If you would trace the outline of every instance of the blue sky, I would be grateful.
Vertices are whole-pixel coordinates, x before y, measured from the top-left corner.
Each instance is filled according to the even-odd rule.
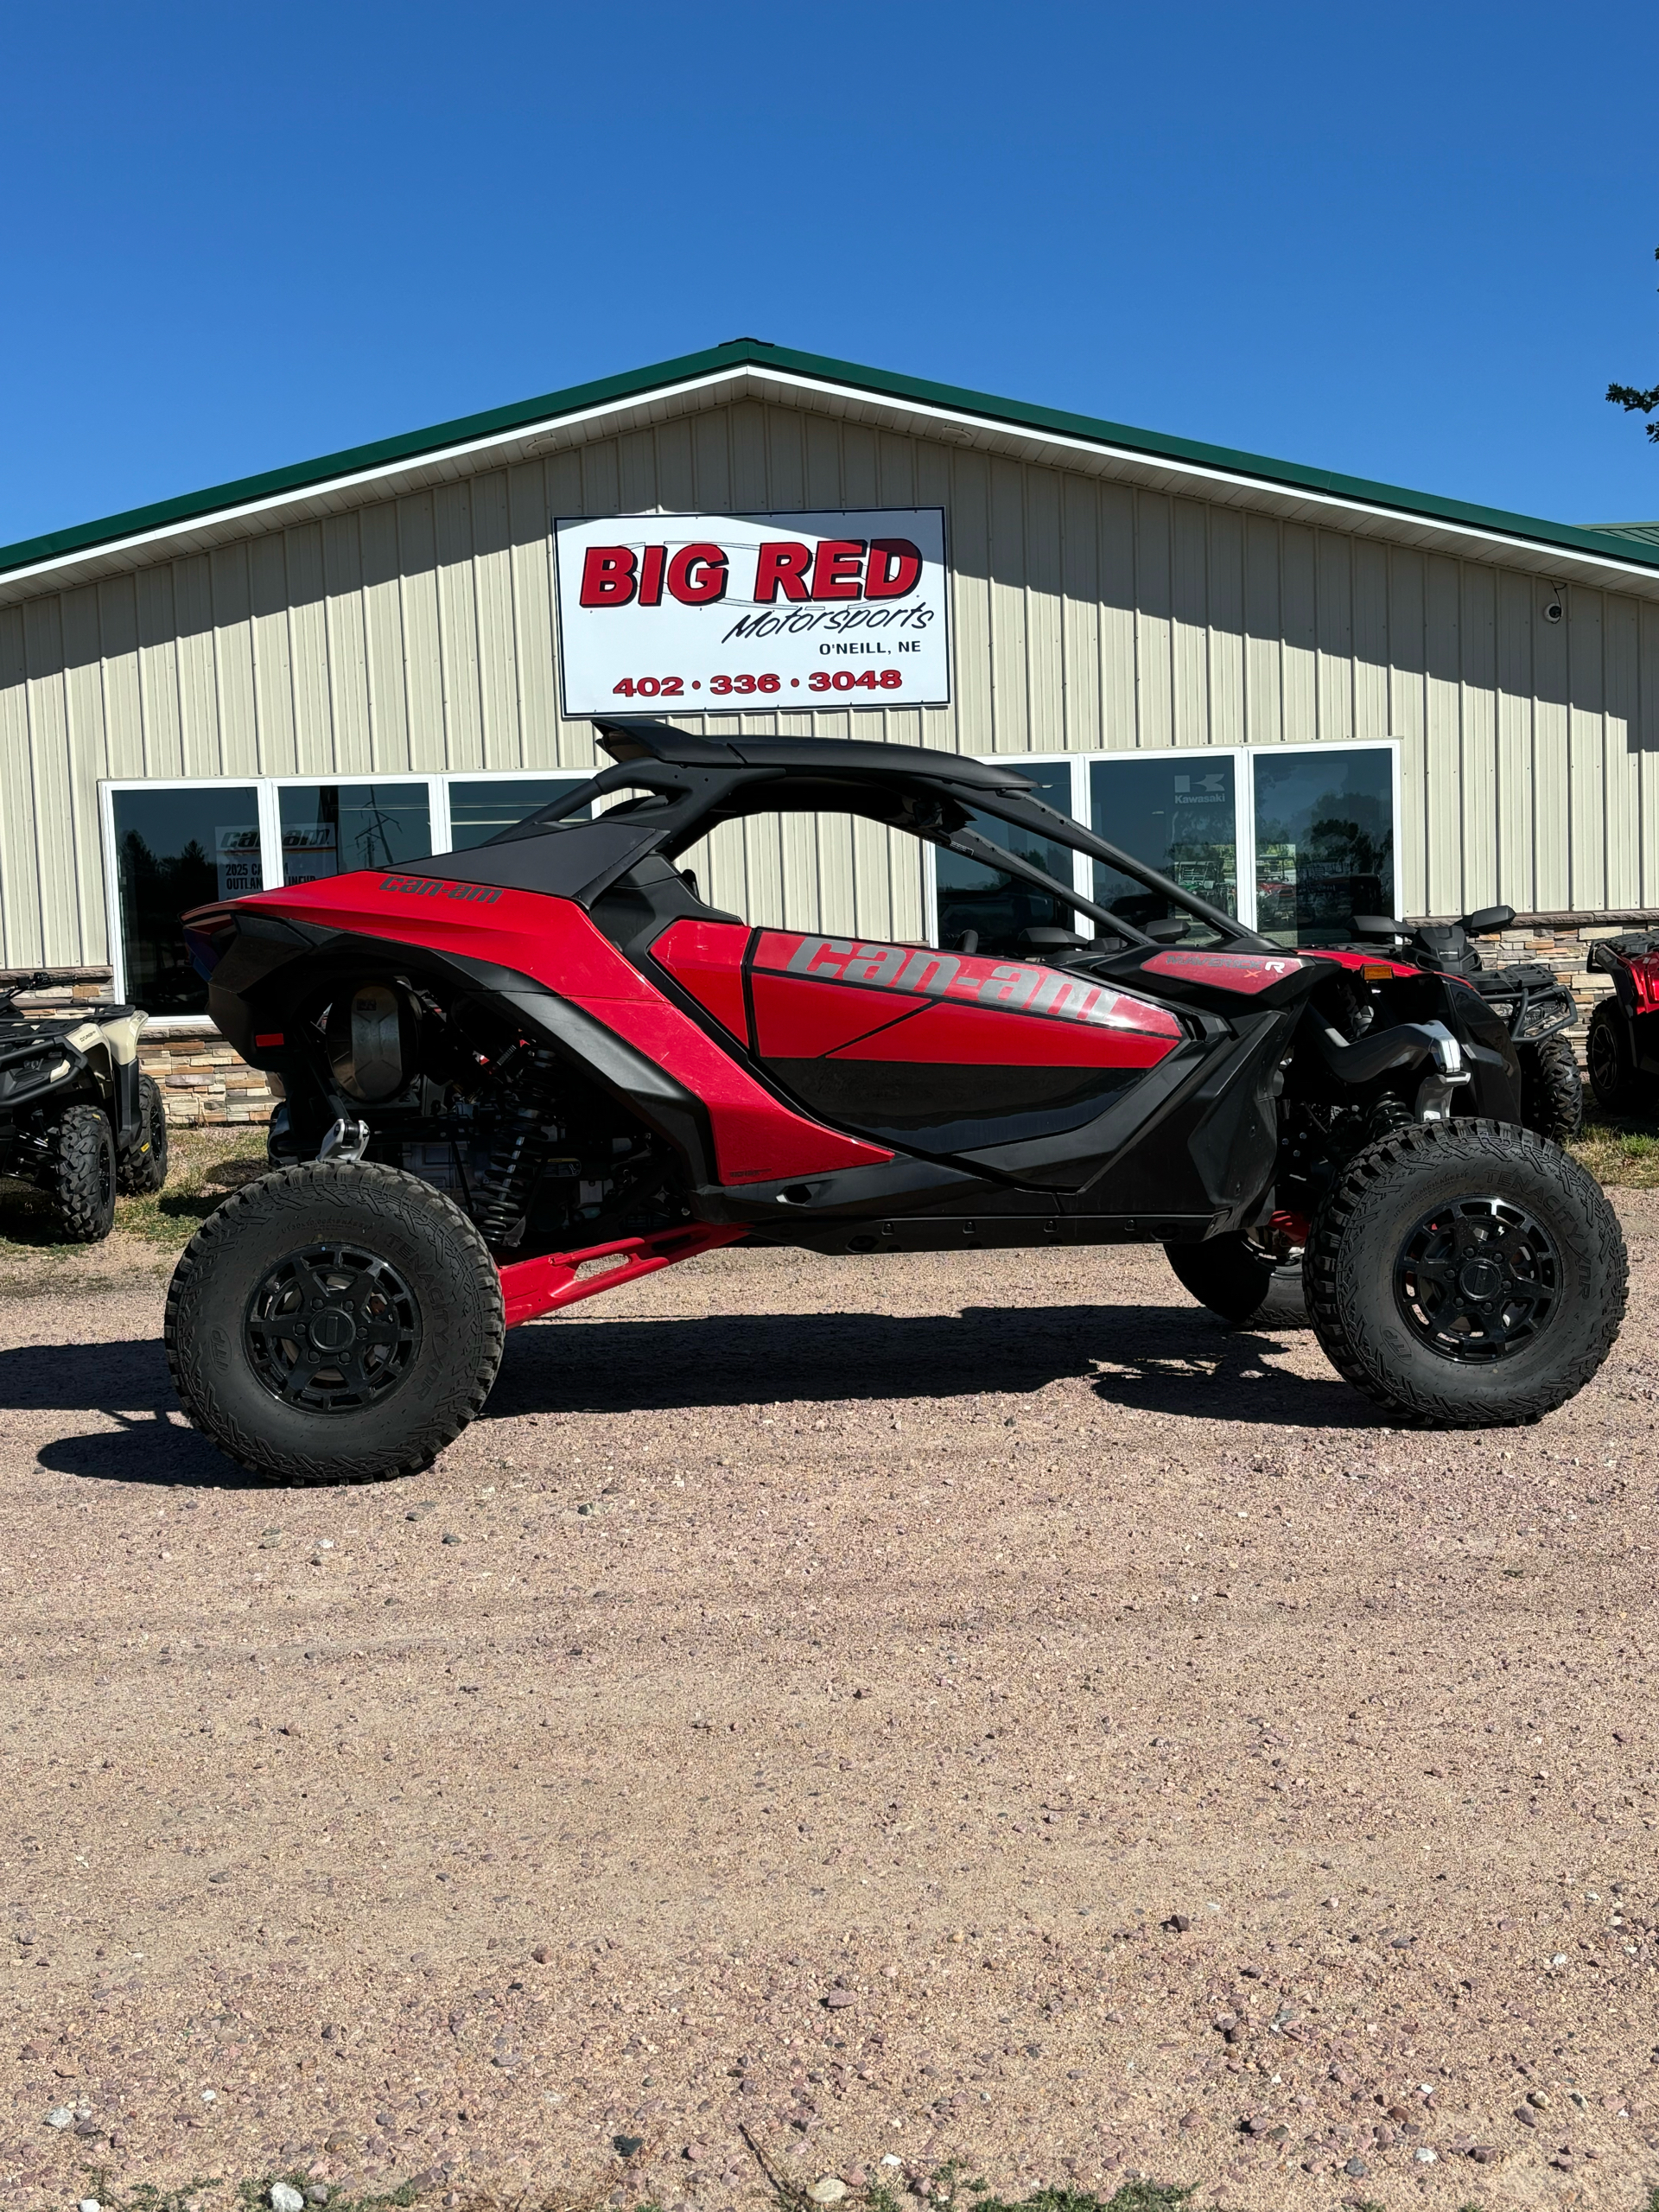
[[[937,4],[530,6],[499,1],[117,6],[87,1],[8,11],[0,122],[5,336],[0,353],[0,543],[746,335],[1568,521],[1659,518],[1659,448],[1601,397],[1608,381],[1659,383],[1659,152],[1649,48],[1631,21],[1532,4],[1404,6]]]

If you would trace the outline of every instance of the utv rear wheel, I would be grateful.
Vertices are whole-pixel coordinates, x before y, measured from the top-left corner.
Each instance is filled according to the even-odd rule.
[[[152,1077],[142,1074],[139,1079],[139,1128],[133,1143],[117,1157],[117,1185],[122,1195],[153,1194],[164,1187],[168,1166],[168,1136],[164,1103],[161,1090]]]
[[[1262,1328],[1303,1328],[1308,1324],[1300,1257],[1280,1262],[1242,1232],[1231,1232],[1196,1243],[1172,1243],[1164,1248],[1174,1274],[1190,1294],[1217,1316],[1236,1325],[1252,1325]]]
[[[1565,1144],[1580,1133],[1583,1117],[1583,1086],[1575,1055],[1566,1038],[1558,1035],[1517,1047],[1522,1076],[1522,1118],[1526,1128],[1557,1144]]]
[[[1627,1109],[1634,1103],[1635,1074],[1627,1023],[1614,998],[1606,998],[1599,1002],[1592,1014],[1586,1045],[1586,1059],[1592,1090],[1603,1110],[1614,1113]]]
[[[501,1362],[505,1316],[499,1274],[474,1225],[445,1196],[423,1179],[378,1164],[315,1162],[277,1171],[239,1190],[205,1223],[177,1262],[168,1298],[164,1337],[172,1377],[188,1418],[229,1456],[261,1477],[300,1484],[361,1481],[420,1471],[481,1410]]]
[[[116,1192],[116,1162],[111,1123],[101,1108],[84,1105],[68,1107],[46,1133],[46,1158],[39,1185],[51,1200],[63,1241],[90,1243],[107,1237],[113,1224]]]
[[[1598,1185],[1559,1148],[1529,1132],[1485,1121],[1459,1121],[1403,1128],[1357,1154],[1325,1200],[1305,1262],[1313,1326],[1332,1363],[1401,1425],[1476,1428],[1531,1422],[1568,1401],[1599,1369],[1619,1332],[1627,1293],[1627,1260],[1619,1224]]]

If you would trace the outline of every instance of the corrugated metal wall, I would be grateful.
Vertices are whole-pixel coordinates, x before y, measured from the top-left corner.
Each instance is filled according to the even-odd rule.
[[[944,504],[955,582],[955,706],[944,709],[702,718],[708,729],[819,730],[985,753],[1398,738],[1404,742],[1404,908],[1440,913],[1503,896],[1521,910],[1659,906],[1659,607],[1575,587],[1559,626],[1541,619],[1551,592],[1535,577],[760,404],[741,404],[619,438],[0,611],[0,963],[94,963],[108,957],[95,796],[99,779],[588,766],[589,727],[558,717],[550,519],[571,513]],[[908,853],[896,878],[884,832],[826,823],[724,842],[706,887],[717,900],[755,915],[904,937],[920,931],[919,884]]]

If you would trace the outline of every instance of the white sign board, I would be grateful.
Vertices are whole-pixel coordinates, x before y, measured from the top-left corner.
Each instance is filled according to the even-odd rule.
[[[929,508],[749,515],[650,515],[556,521],[563,710],[568,716],[943,705],[950,700],[944,510]]]

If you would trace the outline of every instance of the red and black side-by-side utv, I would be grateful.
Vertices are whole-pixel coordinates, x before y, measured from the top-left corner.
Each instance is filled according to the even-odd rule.
[[[1533,1420],[1572,1395],[1605,1357],[1623,1316],[1626,1263],[1617,1222],[1597,1185],[1557,1147],[1521,1128],[1517,1059],[1503,1022],[1468,982],[1365,950],[1289,950],[1253,932],[1035,798],[1018,771],[924,749],[821,738],[712,738],[637,721],[599,726],[614,766],[486,846],[216,904],[188,918],[214,1020],[240,1053],[279,1077],[286,1102],[271,1173],[226,1202],[180,1259],[165,1325],[172,1371],[189,1417],[243,1465],[277,1479],[321,1482],[392,1475],[423,1466],[484,1404],[508,1327],[696,1254],[749,1241],[850,1255],[1046,1245],[1063,1274],[1076,1247],[1131,1240],[1165,1244],[1184,1282],[1222,1312],[1249,1307],[1287,1244],[1300,1246],[1313,1324],[1333,1363],[1395,1424],[1494,1425]],[[1018,890],[996,926],[944,945],[867,940],[813,926],[755,926],[707,905],[681,858],[719,825],[772,815],[790,837],[836,814],[974,860]],[[1042,864],[1047,848],[1083,854],[1132,893],[1102,904]]]

